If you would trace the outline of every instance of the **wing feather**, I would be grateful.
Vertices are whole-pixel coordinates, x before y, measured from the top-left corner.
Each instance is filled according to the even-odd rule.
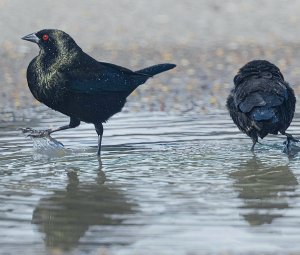
[[[80,67],[71,71],[64,71],[61,75],[65,81],[66,85],[69,90],[73,92],[86,93],[92,93],[119,92],[129,92],[133,91],[136,87],[145,82],[149,77],[141,74],[138,74],[128,69],[115,65],[103,62],[99,62],[93,66]]]

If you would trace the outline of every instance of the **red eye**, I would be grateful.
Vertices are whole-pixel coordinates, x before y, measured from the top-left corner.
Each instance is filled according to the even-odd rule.
[[[46,41],[50,38],[49,37],[48,34],[44,34],[42,37],[43,40]]]

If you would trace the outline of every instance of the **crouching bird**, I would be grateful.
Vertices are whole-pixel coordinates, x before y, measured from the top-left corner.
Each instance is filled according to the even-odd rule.
[[[116,113],[120,112],[124,105],[128,96],[140,85],[144,83],[151,77],[162,72],[169,70],[177,66],[173,64],[162,64],[156,65],[137,71],[132,71],[123,67],[108,63],[103,62],[99,62],[84,52],[68,34],[62,31],[53,29],[46,29],[35,33],[30,34],[22,38],[23,39],[37,44],[40,49],[39,55],[32,60],[29,65],[27,71],[27,78],[29,89],[35,98],[49,107],[70,117],[70,124],[58,128],[37,132],[31,136],[39,136],[50,135],[51,133],[79,126],[81,121],[94,124],[98,137],[98,148],[97,155],[100,155],[103,130],[103,123]]]
[[[278,67],[271,63],[265,60],[255,60],[248,63],[240,69],[238,73],[234,78],[234,86],[227,100],[227,107],[231,117],[238,128],[252,139],[253,143],[251,150],[254,151],[255,144],[258,142],[258,136],[262,139],[269,134],[278,134],[278,132],[287,137],[286,146],[290,147],[290,141],[297,141],[291,134],[285,133],[290,124],[294,116],[296,99],[293,90],[285,80]]]

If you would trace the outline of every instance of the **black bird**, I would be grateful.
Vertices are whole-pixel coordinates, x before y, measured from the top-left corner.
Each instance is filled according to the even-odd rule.
[[[284,77],[277,66],[265,60],[255,60],[248,63],[240,69],[238,73],[234,78],[234,86],[227,100],[227,105],[230,115],[234,122],[240,130],[248,135],[252,139],[253,143],[251,150],[254,151],[255,144],[258,142],[258,136],[262,139],[269,134],[278,134],[278,132],[287,137],[286,146],[290,147],[290,141],[298,141],[292,135],[285,132],[289,126],[294,116],[296,99],[293,90],[288,83],[284,81]]]
[[[29,89],[35,98],[49,107],[70,117],[70,124],[56,129],[51,129],[34,134],[39,136],[50,135],[51,133],[79,126],[80,121],[94,124],[98,137],[98,150],[97,155],[100,155],[103,131],[103,127],[102,123],[106,122],[110,117],[122,110],[128,96],[140,85],[144,83],[151,77],[162,72],[169,70],[177,66],[173,64],[161,64],[152,66],[135,72],[120,66],[103,62],[99,62],[84,52],[68,34],[62,31],[54,29],[47,29],[34,33],[30,34],[22,38],[23,39],[38,44],[40,50],[39,55],[32,60],[29,65],[27,71],[27,78]]]

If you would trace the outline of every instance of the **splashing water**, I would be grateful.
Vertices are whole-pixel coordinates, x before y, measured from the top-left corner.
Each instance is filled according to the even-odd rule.
[[[46,137],[30,137],[33,143],[33,148],[35,153],[42,154],[44,154],[50,157],[61,156],[67,155],[66,154],[67,150],[65,149],[63,144],[57,140],[49,136],[44,136]]]
[[[48,157],[57,157],[66,155],[66,149],[65,149],[63,144],[57,140],[53,138],[48,134],[44,131],[38,131],[34,129],[30,128],[24,128],[20,130],[22,131],[22,133],[26,135],[26,137],[30,138],[33,143],[33,149],[34,153],[36,153],[40,155],[44,155]]]

